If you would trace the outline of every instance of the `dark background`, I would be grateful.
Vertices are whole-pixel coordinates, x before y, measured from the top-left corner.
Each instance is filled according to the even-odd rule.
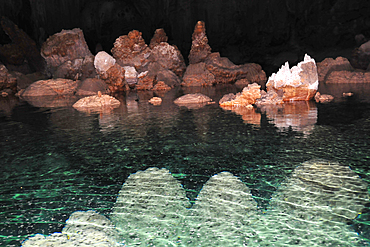
[[[355,35],[362,34],[370,39],[370,1],[357,0],[227,0],[124,0],[2,0],[0,3],[0,14],[8,17],[34,39],[39,47],[49,36],[62,30],[78,27],[82,29],[90,49],[94,54],[96,45],[100,43],[105,51],[110,51],[116,38],[134,29],[141,31],[146,42],[148,44],[156,28],[164,28],[169,38],[169,43],[177,45],[186,60],[191,46],[191,37],[195,24],[199,20],[205,21],[207,34],[212,51],[217,51],[237,64],[251,62],[280,65],[285,59],[293,62],[302,60],[305,52],[313,56],[323,51],[352,49],[359,45],[355,40]],[[11,41],[1,29],[0,34],[0,44],[5,44]],[[280,62],[279,56],[285,57]]]

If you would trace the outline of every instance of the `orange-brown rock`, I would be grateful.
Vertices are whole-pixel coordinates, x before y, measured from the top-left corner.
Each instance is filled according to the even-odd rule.
[[[211,54],[211,48],[208,44],[208,39],[206,35],[205,23],[202,21],[198,21],[195,26],[194,31],[192,37],[192,44],[190,52],[188,57],[189,59],[189,64],[193,64],[201,62],[204,62],[207,57]]]
[[[194,64],[190,64],[186,69],[185,73],[183,77],[183,81],[180,85],[188,87],[193,86],[210,86],[215,84],[216,83],[214,75],[207,70],[204,62],[199,62],[201,63]]]
[[[33,71],[34,72],[39,71],[43,73],[45,72],[45,61],[40,54],[39,50],[36,45],[35,41],[33,40],[21,29],[5,16],[2,16],[1,25],[6,34],[8,35],[14,44],[18,47],[20,52],[27,58],[28,64]]]
[[[80,111],[104,111],[119,107],[120,105],[120,101],[113,97],[108,95],[103,95],[100,93],[97,95],[85,97],[79,100],[74,104],[73,105],[74,108]]]
[[[261,92],[260,88],[261,86],[256,83],[252,83],[254,84],[250,84],[246,87],[245,87],[241,93],[237,93],[234,98],[230,93],[222,98],[219,102],[220,106],[239,106],[250,107],[255,103],[257,99],[261,98]]]
[[[33,83],[28,87],[24,90],[21,96],[23,97],[30,96],[47,96],[68,95],[74,95],[78,86],[80,82],[81,81],[76,81],[67,79],[63,79],[59,78],[58,79],[40,80]]]
[[[148,59],[150,55],[150,48],[146,45],[144,40],[142,37],[142,33],[136,30],[128,32],[128,35],[123,35],[116,39],[114,46],[111,50],[113,56],[116,60],[119,65],[124,66],[132,66],[136,68],[136,70],[140,71],[141,67],[145,66],[149,61]]]
[[[156,29],[154,35],[151,40],[149,46],[152,50],[156,45],[158,45],[162,42],[167,42],[168,40],[168,38],[163,28],[159,28],[161,29]]]
[[[153,88],[154,91],[166,91],[171,90],[171,87],[167,85],[167,84],[162,81],[157,81],[157,82]]]
[[[312,99],[317,91],[318,87],[318,78],[316,65],[315,60],[306,54],[303,61],[294,66],[290,70],[288,62],[280,68],[278,72],[271,75],[266,85],[267,92],[274,91],[285,101],[310,100]]]
[[[77,59],[83,59],[89,56],[93,56],[88,47],[84,38],[82,30],[78,28],[75,28],[71,30],[64,30],[49,37],[43,44],[41,50],[41,54],[45,59],[47,63],[47,67],[50,73],[54,74],[58,67],[68,61],[72,61],[73,62]]]
[[[283,104],[284,102],[282,98],[282,97],[279,96],[278,93],[273,90],[271,90],[268,92],[261,90],[261,98],[257,99],[255,103],[256,106],[258,107],[262,107],[266,105],[276,105]]]
[[[200,93],[196,93],[192,94],[187,94],[180,97],[173,102],[179,106],[183,106],[188,108],[189,109],[197,109],[202,107],[208,104],[212,104],[213,102],[211,98],[207,96]]]
[[[316,103],[328,103],[332,101],[333,101],[334,97],[332,95],[324,94],[320,94],[320,92],[317,92],[315,95],[314,100],[315,98]]]
[[[100,79],[104,80],[104,81],[108,86],[110,91],[113,92],[123,91],[127,91],[129,90],[129,86],[125,80],[125,69],[116,63],[115,64],[111,66],[108,70],[101,74],[100,75]]]
[[[241,116],[244,122],[250,124],[257,125],[255,126],[260,126],[261,120],[261,114],[257,112],[256,113],[256,109],[252,107],[247,107],[229,106],[221,106],[223,109],[232,111],[233,112]]]
[[[83,58],[78,58],[73,60],[69,60],[60,65],[53,74],[53,78],[62,78],[76,80],[82,80],[86,78],[91,78],[95,77],[96,74],[94,66],[94,57],[92,54],[91,56],[87,56]]]
[[[318,78],[320,83],[325,83],[328,77],[332,72],[337,71],[353,71],[353,69],[350,63],[347,58],[342,57],[338,57],[334,60],[333,58],[327,58],[317,64],[317,68]]]
[[[334,71],[327,76],[326,82],[327,84],[342,83],[370,83],[370,72],[353,71],[349,71],[344,70],[340,71]]]
[[[150,103],[154,105],[160,105],[162,103],[162,99],[159,97],[153,97],[149,100],[149,104]]]
[[[207,70],[213,74],[217,83],[233,83],[240,79],[247,79],[251,83],[255,82],[259,84],[264,84],[266,81],[266,75],[261,66],[257,64],[253,63],[249,63],[241,65],[236,65],[229,60],[228,58],[224,57],[220,57],[220,53],[211,53],[207,58],[205,62]]]

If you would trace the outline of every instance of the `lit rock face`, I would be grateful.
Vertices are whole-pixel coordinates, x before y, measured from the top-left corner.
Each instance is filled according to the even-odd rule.
[[[95,212],[96,211],[77,211],[72,214],[66,222],[66,224],[61,233],[54,233],[48,236],[45,236],[41,234],[37,234],[29,238],[22,243],[22,247],[60,246],[73,246],[114,247],[123,246],[119,241],[119,237],[118,232],[108,218]]]
[[[284,101],[307,100],[311,100],[314,96],[318,88],[319,83],[315,60],[306,54],[303,61],[298,64],[290,69],[287,61],[276,74],[274,73],[271,75],[266,85],[267,92],[271,90],[276,91],[283,100]]]
[[[331,95],[326,94],[322,94],[319,92],[316,93],[314,98],[317,103],[328,103],[334,100],[334,97]]]
[[[256,100],[260,98],[261,97],[261,93],[260,88],[261,86],[256,83],[253,83],[244,88],[242,92],[235,95],[231,94],[225,95],[219,102],[220,106],[237,106],[252,107],[253,104],[255,104]]]
[[[149,62],[148,57],[149,59],[150,53],[150,48],[146,45],[144,40],[142,37],[142,33],[136,30],[128,32],[128,35],[123,35],[116,39],[114,46],[111,51],[118,64],[122,66],[132,66],[139,70]]]
[[[77,28],[71,30],[64,30],[51,36],[46,40],[42,46],[41,51],[42,56],[46,61],[48,70],[55,78],[54,73],[58,70],[59,66],[63,66],[58,73],[57,76],[60,77],[64,74],[63,78],[69,78],[69,79],[92,76],[93,77],[95,75],[86,75],[89,71],[93,73],[93,56],[88,47],[85,41],[83,33],[81,29]],[[83,64],[90,68],[85,68],[85,75],[82,75],[83,70],[82,68]],[[68,69],[73,69],[75,71],[72,75]],[[88,59],[84,62],[86,57],[91,57]],[[67,62],[70,64],[62,65]]]
[[[83,111],[98,111],[103,110],[101,111],[110,110],[116,108],[120,106],[120,101],[115,98],[111,96],[107,95],[102,95],[99,91],[97,95],[85,97],[77,101],[77,102],[72,106],[78,110]]]
[[[79,84],[79,81],[75,81],[67,79],[62,79],[60,78],[58,79],[40,80],[33,83],[28,87],[24,90],[21,96],[23,97],[28,96],[47,96],[68,95],[73,95],[75,92]]]
[[[189,64],[184,75],[182,86],[198,86],[211,85],[219,83],[233,83],[241,79],[247,79],[251,83],[255,83],[264,84],[266,81],[266,76],[260,65],[252,63],[249,63],[241,65],[236,65],[227,58],[225,57],[221,57],[218,52],[212,53],[208,41],[205,30],[205,23],[199,20],[195,26],[192,38],[192,44],[189,56]]]
[[[101,51],[97,53],[94,60],[94,64],[95,68],[99,74],[103,74],[116,63],[116,60],[114,58],[104,51]]]
[[[212,99],[207,96],[200,93],[195,93],[191,94],[187,94],[180,97],[173,102],[179,106],[183,106],[186,107],[190,109],[195,109],[200,108],[208,104],[213,104]]]

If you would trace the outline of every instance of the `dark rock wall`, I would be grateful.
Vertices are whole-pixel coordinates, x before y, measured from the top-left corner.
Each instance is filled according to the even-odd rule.
[[[84,31],[86,41],[94,54],[97,43],[101,43],[103,50],[110,51],[116,38],[134,29],[141,31],[147,44],[157,28],[164,28],[169,38],[169,43],[177,45],[186,59],[191,45],[191,37],[195,23],[199,20],[205,21],[208,39],[213,51],[219,51],[222,56],[228,56],[234,63],[257,62],[261,54],[290,50],[324,49],[335,46],[355,46],[354,35],[361,33],[370,39],[370,1],[354,0],[240,0],[205,0],[201,1],[193,0],[183,1],[177,0],[31,0],[5,0],[0,2],[0,14],[6,16],[24,30],[40,45],[49,36],[64,29],[79,27]],[[6,35],[1,32],[0,37],[1,45],[9,41]]]

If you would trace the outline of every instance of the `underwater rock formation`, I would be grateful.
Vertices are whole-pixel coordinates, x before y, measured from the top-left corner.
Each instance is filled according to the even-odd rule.
[[[120,106],[120,101],[113,97],[108,95],[102,95],[100,91],[99,90],[98,95],[96,95],[85,97],[79,100],[74,104],[73,103],[73,107],[80,111],[105,111],[110,110],[114,108],[116,108]]]
[[[73,213],[66,222],[66,224],[61,233],[54,233],[48,236],[45,236],[41,234],[37,234],[29,238],[22,243],[22,247],[31,247],[54,246],[79,246],[108,247],[116,247],[124,245],[120,241],[119,233],[109,219],[90,209],[89,211],[78,211]]]
[[[71,246],[100,246],[139,245],[172,246],[176,245],[185,246],[289,246],[293,245],[306,246],[364,246],[364,242],[360,237],[347,223],[358,215],[369,201],[369,196],[366,183],[348,167],[336,162],[317,159],[305,162],[294,170],[291,176],[275,192],[266,211],[260,213],[249,189],[242,181],[228,172],[222,172],[210,178],[204,185],[192,207],[181,184],[166,169],[152,168],[131,174],[122,186],[110,216],[110,220],[92,211],[73,213],[61,233],[54,233],[47,237],[38,234],[23,242],[23,247],[53,244]]]
[[[260,88],[261,86],[256,83],[253,83],[244,88],[241,93],[237,93],[236,95],[230,94],[225,95],[219,102],[220,106],[233,106],[254,107],[251,105],[254,105],[257,99],[261,98],[261,93]]]
[[[80,81],[76,81],[67,79],[57,78],[59,79],[40,80],[33,83],[28,87],[25,89],[21,95],[22,97],[39,96],[47,96],[68,95],[72,95],[75,93]]]
[[[77,79],[83,77],[85,78],[92,75],[88,75],[89,73],[93,73],[93,56],[88,47],[84,38],[82,30],[78,28],[75,28],[71,30],[64,30],[49,37],[43,44],[41,49],[41,53],[42,57],[46,60],[48,72],[55,77],[56,76],[65,76],[72,79]],[[59,66],[63,66],[59,70],[58,75],[53,75],[58,69]],[[69,68],[73,70],[73,71],[65,71]],[[89,68],[85,69],[82,69],[83,66]],[[85,72],[85,75],[82,75],[82,72]],[[62,65],[65,63],[69,63],[70,64]],[[74,70],[73,75],[71,74]]]
[[[165,169],[149,168],[144,171],[139,171],[129,176],[122,187],[120,191],[110,217],[112,221],[120,232],[128,245],[132,246],[140,244],[143,245],[168,246],[175,245],[180,241],[184,231],[188,231],[184,221],[187,214],[187,209],[191,206],[180,183]]]
[[[231,246],[244,246],[248,241],[250,230],[250,226],[257,218],[257,203],[252,197],[250,191],[242,181],[229,172],[222,172],[211,177],[204,185],[198,196],[194,205],[189,211],[189,215],[187,218],[187,223],[190,227],[190,244],[187,246]]]
[[[277,73],[274,73],[270,76],[266,85],[267,92],[274,91],[285,101],[307,100],[311,100],[314,96],[318,88],[318,83],[319,85],[317,70],[315,60],[306,54],[303,61],[289,69],[289,64],[287,61],[280,69]]]

